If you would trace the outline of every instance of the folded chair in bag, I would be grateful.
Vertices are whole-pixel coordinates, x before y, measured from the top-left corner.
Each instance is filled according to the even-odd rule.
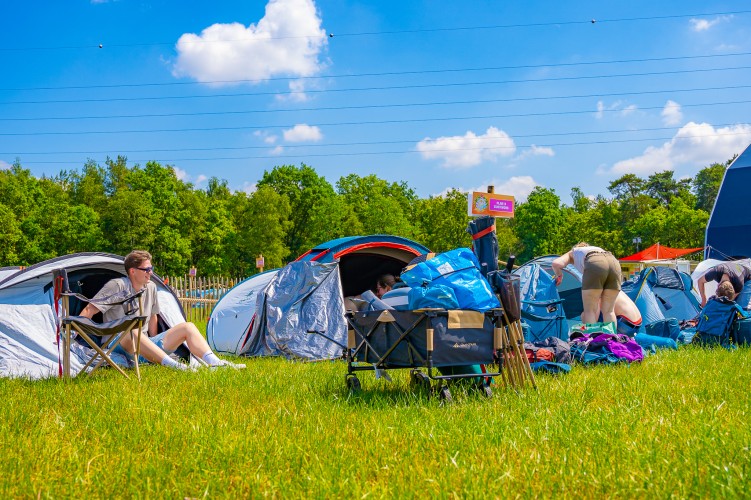
[[[132,340],[137,329],[138,335],[134,340],[135,349],[134,360],[137,377],[140,381],[140,372],[138,362],[140,351],[140,337],[147,317],[139,315],[142,307],[141,299],[144,289],[132,294],[118,293],[111,296],[95,299],[90,299],[80,294],[72,293],[69,287],[66,269],[58,269],[53,271],[55,287],[55,301],[59,296],[62,300],[62,313],[61,324],[64,329],[62,337],[63,376],[70,378],[70,349],[72,337],[75,333],[89,345],[96,353],[84,366],[77,375],[83,373],[90,367],[89,375],[105,363],[111,366],[128,379],[130,377],[112,360],[111,355],[126,335],[131,335]],[[123,318],[109,322],[97,323],[86,317],[72,315],[70,305],[73,298],[84,303],[114,305],[125,304],[126,314]],[[96,337],[110,337],[104,346],[97,342]]]

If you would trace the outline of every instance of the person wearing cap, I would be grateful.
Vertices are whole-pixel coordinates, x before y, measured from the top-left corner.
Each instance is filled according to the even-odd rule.
[[[245,368],[245,364],[237,364],[222,360],[212,351],[196,326],[190,322],[183,322],[162,333],[158,333],[158,323],[159,305],[156,286],[151,277],[154,269],[151,263],[151,255],[146,251],[134,250],[125,257],[124,264],[127,277],[113,279],[107,282],[94,298],[103,298],[122,292],[130,294],[145,289],[141,302],[141,315],[147,317],[147,323],[140,339],[140,355],[149,362],[177,369],[188,369],[187,365],[175,361],[169,354],[175,351],[184,342],[192,354],[205,362],[211,367],[225,366],[235,368]],[[96,314],[101,312],[105,322],[117,320],[127,315],[132,306],[128,303],[116,305],[94,304],[89,303],[79,315],[90,319]],[[134,338],[126,334],[120,344],[127,353],[131,354],[135,352]],[[102,339],[106,342],[110,339]]]
[[[561,284],[563,276],[563,270],[569,263],[582,273],[582,291],[583,311],[581,315],[582,323],[593,324],[598,320],[601,311],[604,323],[616,323],[615,304],[621,288],[622,274],[619,262],[611,253],[599,247],[589,245],[582,241],[564,254],[553,260],[552,265],[555,274],[556,286]]]

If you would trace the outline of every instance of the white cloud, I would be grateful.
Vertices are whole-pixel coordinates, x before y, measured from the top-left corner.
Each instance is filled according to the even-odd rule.
[[[177,178],[181,181],[186,183],[191,182],[196,186],[208,180],[207,176],[203,174],[199,174],[198,176],[194,178],[184,170],[175,166],[171,166]]]
[[[602,101],[598,101],[596,106],[597,110],[595,113],[595,117],[598,119],[602,119],[606,111],[617,111],[619,115],[623,116],[627,116],[633,113],[639,109],[635,104],[626,105],[623,101],[619,100],[609,104],[607,104]]]
[[[280,94],[276,96],[277,100],[281,101],[300,102],[304,102],[308,100],[308,96],[305,92],[311,82],[307,82],[303,80],[293,80],[288,83],[290,94]]]
[[[282,154],[284,152],[284,148],[280,145],[277,146],[271,150],[269,154],[277,156]]]
[[[532,144],[531,146],[520,153],[515,159],[520,160],[526,159],[527,157],[538,156],[547,156],[551,157],[555,156],[555,152],[552,148],[544,146],[539,146]]]
[[[734,16],[719,16],[712,19],[705,19],[691,18],[689,22],[693,31],[698,32],[706,31],[719,23],[729,21]]]
[[[681,165],[700,167],[716,162],[722,162],[743,151],[751,140],[751,124],[740,124],[727,127],[715,128],[711,124],[689,122],[678,131],[671,141],[665,143],[659,147],[649,147],[640,156],[615,163],[610,171],[619,174],[629,173],[648,174],[666,170],[672,170]]]
[[[4,161],[0,160],[0,170],[7,170],[11,168],[12,166],[12,165]]]
[[[319,141],[324,137],[318,126],[310,126],[306,124],[297,124],[292,128],[283,131],[284,140],[288,142],[300,142],[313,141],[311,142]]]
[[[244,192],[249,195],[253,193],[257,190],[257,185],[256,183],[252,183],[245,181],[240,189],[240,191]]]
[[[531,176],[515,176],[503,181],[495,179],[481,185],[469,189],[457,188],[460,192],[468,193],[469,192],[486,192],[489,185],[494,186],[494,192],[498,194],[509,195],[514,196],[517,202],[525,202],[528,196],[538,184]],[[443,191],[433,196],[445,196],[448,192],[455,188],[445,188]]]
[[[668,100],[665,105],[661,113],[662,118],[664,125],[671,126],[680,124],[683,118],[682,112],[680,104],[672,100]]]
[[[440,159],[445,167],[467,168],[478,165],[484,161],[495,161],[500,157],[512,156],[516,150],[516,145],[507,133],[494,127],[489,127],[484,135],[477,135],[470,130],[463,136],[440,137],[436,139],[427,138],[419,142],[416,147],[424,159]]]
[[[173,171],[174,171],[177,178],[182,181],[186,181],[189,177],[189,176],[185,170],[173,166]]]
[[[320,56],[327,43],[326,32],[321,27],[321,21],[313,0],[270,0],[266,6],[264,17],[256,24],[244,25],[240,23],[215,24],[206,28],[198,35],[191,33],[182,34],[176,45],[177,57],[172,74],[177,77],[189,77],[201,82],[229,80],[252,80],[263,81],[275,76],[309,76],[318,73],[322,67]]]
[[[262,139],[264,143],[269,144],[275,144],[278,139],[278,136],[268,133],[270,132],[264,131],[254,131],[253,135]]]

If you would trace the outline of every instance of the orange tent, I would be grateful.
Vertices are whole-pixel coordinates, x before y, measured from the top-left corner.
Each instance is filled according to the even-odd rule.
[[[703,250],[703,247],[684,249],[677,249],[656,243],[656,244],[632,255],[618,259],[621,261],[639,262],[657,260],[667,260],[697,252]]]

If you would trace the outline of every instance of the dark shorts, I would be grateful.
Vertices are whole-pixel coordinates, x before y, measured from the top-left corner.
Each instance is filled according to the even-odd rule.
[[[590,252],[585,258],[582,279],[582,290],[588,290],[592,289],[601,290],[605,289],[610,290],[621,290],[622,275],[620,265],[616,258],[610,252]]]

